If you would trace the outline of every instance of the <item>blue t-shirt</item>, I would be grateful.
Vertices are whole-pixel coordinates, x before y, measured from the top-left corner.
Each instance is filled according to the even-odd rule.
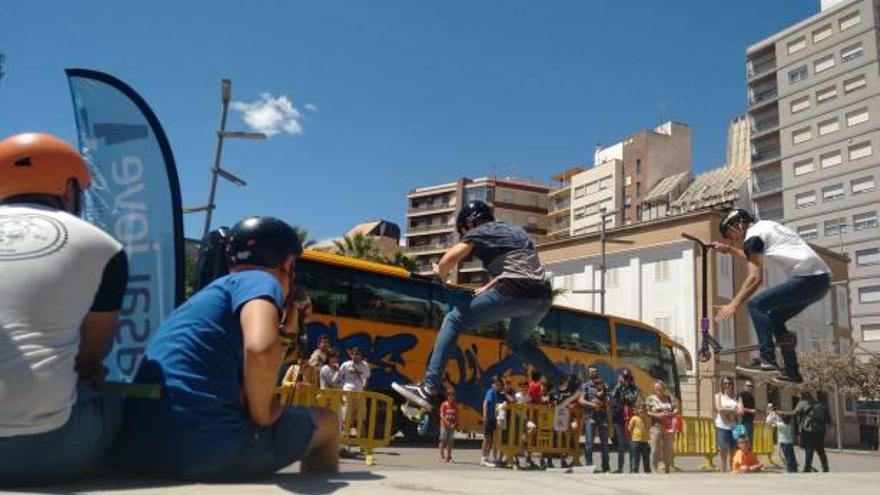
[[[269,300],[282,310],[284,300],[282,287],[272,275],[260,270],[249,270],[220,278],[196,294],[174,312],[158,330],[150,343],[136,376],[136,382],[162,385],[162,395],[160,400],[127,399],[126,404],[122,442],[127,452],[126,458],[139,464],[143,470],[155,472],[193,468],[221,459],[244,446],[247,440],[257,434],[260,428],[251,421],[247,408],[242,402],[243,380],[243,339],[239,312],[247,302],[257,299]]]
[[[488,402],[487,407],[487,419],[490,421],[494,420],[496,415],[496,408],[499,403],[503,402],[503,396],[497,392],[491,386],[486,393],[484,401]]]

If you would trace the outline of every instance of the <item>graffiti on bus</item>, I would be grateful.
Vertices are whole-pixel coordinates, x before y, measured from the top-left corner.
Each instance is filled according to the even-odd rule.
[[[341,338],[335,322],[325,323],[312,321],[306,325],[309,349],[314,349],[320,337],[325,335],[329,337],[332,346],[340,352],[344,362],[350,349],[357,347],[371,365],[372,371],[367,386],[370,390],[390,390],[392,382],[410,383],[415,377],[406,376],[401,370],[406,366],[406,353],[417,347],[418,339],[414,334],[402,332],[389,336],[372,335],[366,331],[355,331]],[[523,360],[511,352],[499,361],[492,355],[480,362],[479,346],[475,343],[464,349],[458,346],[453,348],[450,358],[457,373],[446,373],[445,380],[454,389],[457,402],[481,412],[483,399],[493,376],[520,377],[524,380],[527,368]],[[571,361],[568,357],[555,363],[566,374],[584,375],[588,366],[596,366],[608,383],[613,383],[616,371],[610,363],[603,361],[588,364],[581,361]]]

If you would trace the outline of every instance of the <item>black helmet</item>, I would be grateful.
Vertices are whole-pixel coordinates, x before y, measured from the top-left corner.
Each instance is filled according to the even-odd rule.
[[[299,238],[295,230],[288,224],[276,218],[270,217],[248,217],[235,224],[229,232],[229,239],[227,251],[231,266],[242,264],[251,264],[274,268],[279,266],[291,255],[297,256],[301,254],[303,249]]]
[[[490,207],[485,203],[478,200],[473,200],[464,205],[457,215],[456,226],[459,235],[463,235],[465,231],[470,229],[480,224],[495,220]]]
[[[754,223],[756,220],[754,216],[747,210],[740,208],[733,208],[722,220],[719,226],[719,230],[722,236],[726,238],[726,234],[729,228],[735,224],[740,223]]]

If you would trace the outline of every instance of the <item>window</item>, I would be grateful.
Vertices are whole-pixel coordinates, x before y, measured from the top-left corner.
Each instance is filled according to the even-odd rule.
[[[863,230],[870,228],[876,228],[878,225],[877,215],[876,211],[872,211],[854,215],[853,218],[853,223],[854,231],[858,231]]]
[[[625,208],[629,208],[631,206],[632,202],[632,200],[630,196],[626,196],[624,199],[624,206]]]
[[[793,130],[792,137],[793,144],[799,144],[807,141],[811,139],[812,137],[811,129],[809,127],[805,127],[794,131]]]
[[[629,174],[625,177],[625,181],[624,186],[627,187],[631,185],[632,183],[632,178]]]
[[[823,200],[824,202],[833,201],[844,197],[845,193],[843,184],[835,184],[833,185],[827,186],[822,189]]]
[[[661,260],[654,263],[654,272],[656,282],[664,282],[669,280],[669,260]]]
[[[610,341],[610,325],[606,318],[581,314],[557,309],[550,310],[536,331],[538,338],[542,340],[546,338],[550,344],[560,347],[598,354],[609,355],[611,350]]]
[[[824,71],[833,67],[835,62],[834,58],[834,54],[830,54],[826,56],[818,59],[814,63],[814,73],[818,74]]]
[[[846,121],[848,127],[852,127],[863,123],[869,121],[869,113],[867,108],[863,108],[861,109],[855,110],[846,114]]]
[[[303,285],[307,290],[315,313],[337,316],[352,316],[350,305],[350,283],[351,271],[344,269],[321,264],[306,260],[298,260],[295,267],[297,282]]]
[[[797,208],[801,208],[808,207],[812,206],[816,204],[816,195],[815,191],[808,191],[795,195],[795,203]]]
[[[660,348],[660,338],[657,333],[618,322],[615,326],[617,341],[617,357],[624,363],[639,367],[650,374],[653,378],[662,379],[666,373],[661,363]]]
[[[852,180],[851,183],[851,191],[853,195],[869,192],[873,192],[875,189],[875,184],[873,175]]]
[[[868,157],[872,155],[872,148],[870,142],[864,142],[862,143],[856,144],[849,147],[849,160],[853,161]]]
[[[840,151],[834,151],[820,155],[820,163],[822,168],[828,168],[836,166],[842,164],[842,156]]]
[[[807,78],[807,70],[806,66],[802,66],[789,72],[789,80],[790,84],[794,84],[798,82],[802,81]]]
[[[837,118],[834,118],[818,123],[818,133],[820,136],[829,134],[830,133],[839,130],[839,122]]]
[[[538,218],[535,216],[528,216],[527,219],[527,226],[530,228],[534,229],[538,227]]]
[[[812,240],[818,238],[818,229],[817,224],[808,224],[797,228],[797,232],[800,237],[805,240]]]
[[[864,324],[860,326],[862,333],[862,341],[867,341],[880,340],[880,324]]]
[[[843,90],[845,94],[848,94],[859,89],[866,87],[867,83],[865,75],[861,75],[844,81],[843,84]]]
[[[583,185],[575,187],[574,192],[574,197],[577,199],[584,197],[586,193],[586,186]]]
[[[841,59],[842,63],[845,63],[851,61],[860,57],[863,55],[864,49],[860,42],[859,44],[854,45],[850,46],[841,50]]]
[[[809,95],[804,97],[796,99],[791,102],[791,113],[793,114],[809,109],[811,104]]]
[[[529,196],[530,206],[534,207],[538,207],[539,205],[539,199],[538,195],[532,194]]]
[[[826,237],[833,236],[846,233],[846,218],[838,218],[836,219],[826,220],[824,223],[824,234]]]
[[[841,18],[839,21],[839,30],[844,31],[857,25],[860,21],[860,12],[854,12],[853,13]]]
[[[880,263],[880,248],[870,248],[862,250],[856,250],[855,255],[857,265],[867,265],[876,264]]]
[[[501,201],[499,202],[510,204],[515,204],[517,203],[516,199],[516,195],[514,191],[508,190],[501,190]]]
[[[788,43],[788,55],[793,54],[797,52],[806,48],[806,37],[802,36]]]
[[[465,190],[465,201],[468,202],[476,200],[485,201],[483,202],[490,201],[489,196],[490,188],[483,186],[479,187],[470,188]]]
[[[431,285],[408,280],[365,272],[355,272],[352,279],[352,289],[351,306],[356,317],[373,321],[426,328],[432,328],[431,314]]]
[[[799,176],[807,174],[814,170],[813,162],[812,158],[807,160],[800,161],[793,164],[794,176]]]
[[[605,275],[605,283],[606,287],[618,287],[619,283],[619,279],[618,274],[619,268],[612,268],[608,267],[610,268],[606,268]]]
[[[832,35],[832,27],[830,23],[817,29],[812,32],[812,42],[815,44],[820,42],[828,38]]]
[[[870,286],[859,288],[859,303],[875,303],[880,302],[880,286]]]
[[[598,187],[599,191],[607,189],[612,186],[611,182],[612,178],[611,176],[607,176],[602,178],[601,178],[598,183]]]
[[[574,209],[574,220],[579,220],[584,218],[586,214],[586,207],[579,207]]]
[[[641,172],[641,160],[642,159],[638,158],[636,160],[636,173],[638,176]]]
[[[640,182],[637,182],[636,185],[636,197],[640,197],[641,195],[641,187]]]
[[[817,104],[821,104],[836,98],[837,94],[836,86],[831,86],[817,91],[816,98]]]

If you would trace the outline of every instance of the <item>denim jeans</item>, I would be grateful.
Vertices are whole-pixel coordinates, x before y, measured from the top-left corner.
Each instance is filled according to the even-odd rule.
[[[645,473],[651,473],[650,457],[651,451],[650,443],[645,442],[631,442],[630,459],[630,473],[638,473],[640,468],[640,463],[643,464]]]
[[[608,425],[605,420],[593,421],[586,419],[584,428],[585,442],[584,448],[585,454],[585,464],[589,466],[593,465],[593,452],[595,448],[594,440],[597,433],[600,441],[601,463],[601,467],[603,471],[610,471],[610,465],[608,439]]]
[[[822,299],[830,289],[830,277],[826,274],[810,276],[797,276],[762,292],[749,301],[748,307],[757,335],[760,359],[766,362],[775,362],[774,337],[778,338],[787,332],[786,322],[812,304]],[[796,353],[794,349],[781,349],[785,373],[790,376],[798,375],[799,371]]]
[[[45,433],[0,438],[0,485],[44,484],[54,483],[89,474],[98,467],[115,440],[121,424],[122,412],[122,402],[120,397],[109,397],[100,395],[83,382],[77,385],[77,400],[66,423],[57,429]]]
[[[617,450],[618,454],[617,459],[617,468],[619,471],[623,471],[626,453],[630,451],[629,445],[630,443],[625,425],[621,422],[615,422],[614,425],[617,444]],[[630,462],[632,466],[632,458]]]
[[[442,378],[446,365],[460,333],[467,330],[504,320],[510,320],[507,336],[507,345],[513,353],[540,372],[553,384],[560,384],[565,378],[563,372],[528,338],[549,310],[552,304],[551,299],[540,299],[506,296],[493,288],[476,297],[457,303],[445,317],[435,343],[426,374],[425,383],[432,391],[442,391]]]
[[[796,458],[794,446],[792,443],[782,443],[778,445],[780,445],[786,465],[786,471],[796,473],[798,470],[797,458]]]

